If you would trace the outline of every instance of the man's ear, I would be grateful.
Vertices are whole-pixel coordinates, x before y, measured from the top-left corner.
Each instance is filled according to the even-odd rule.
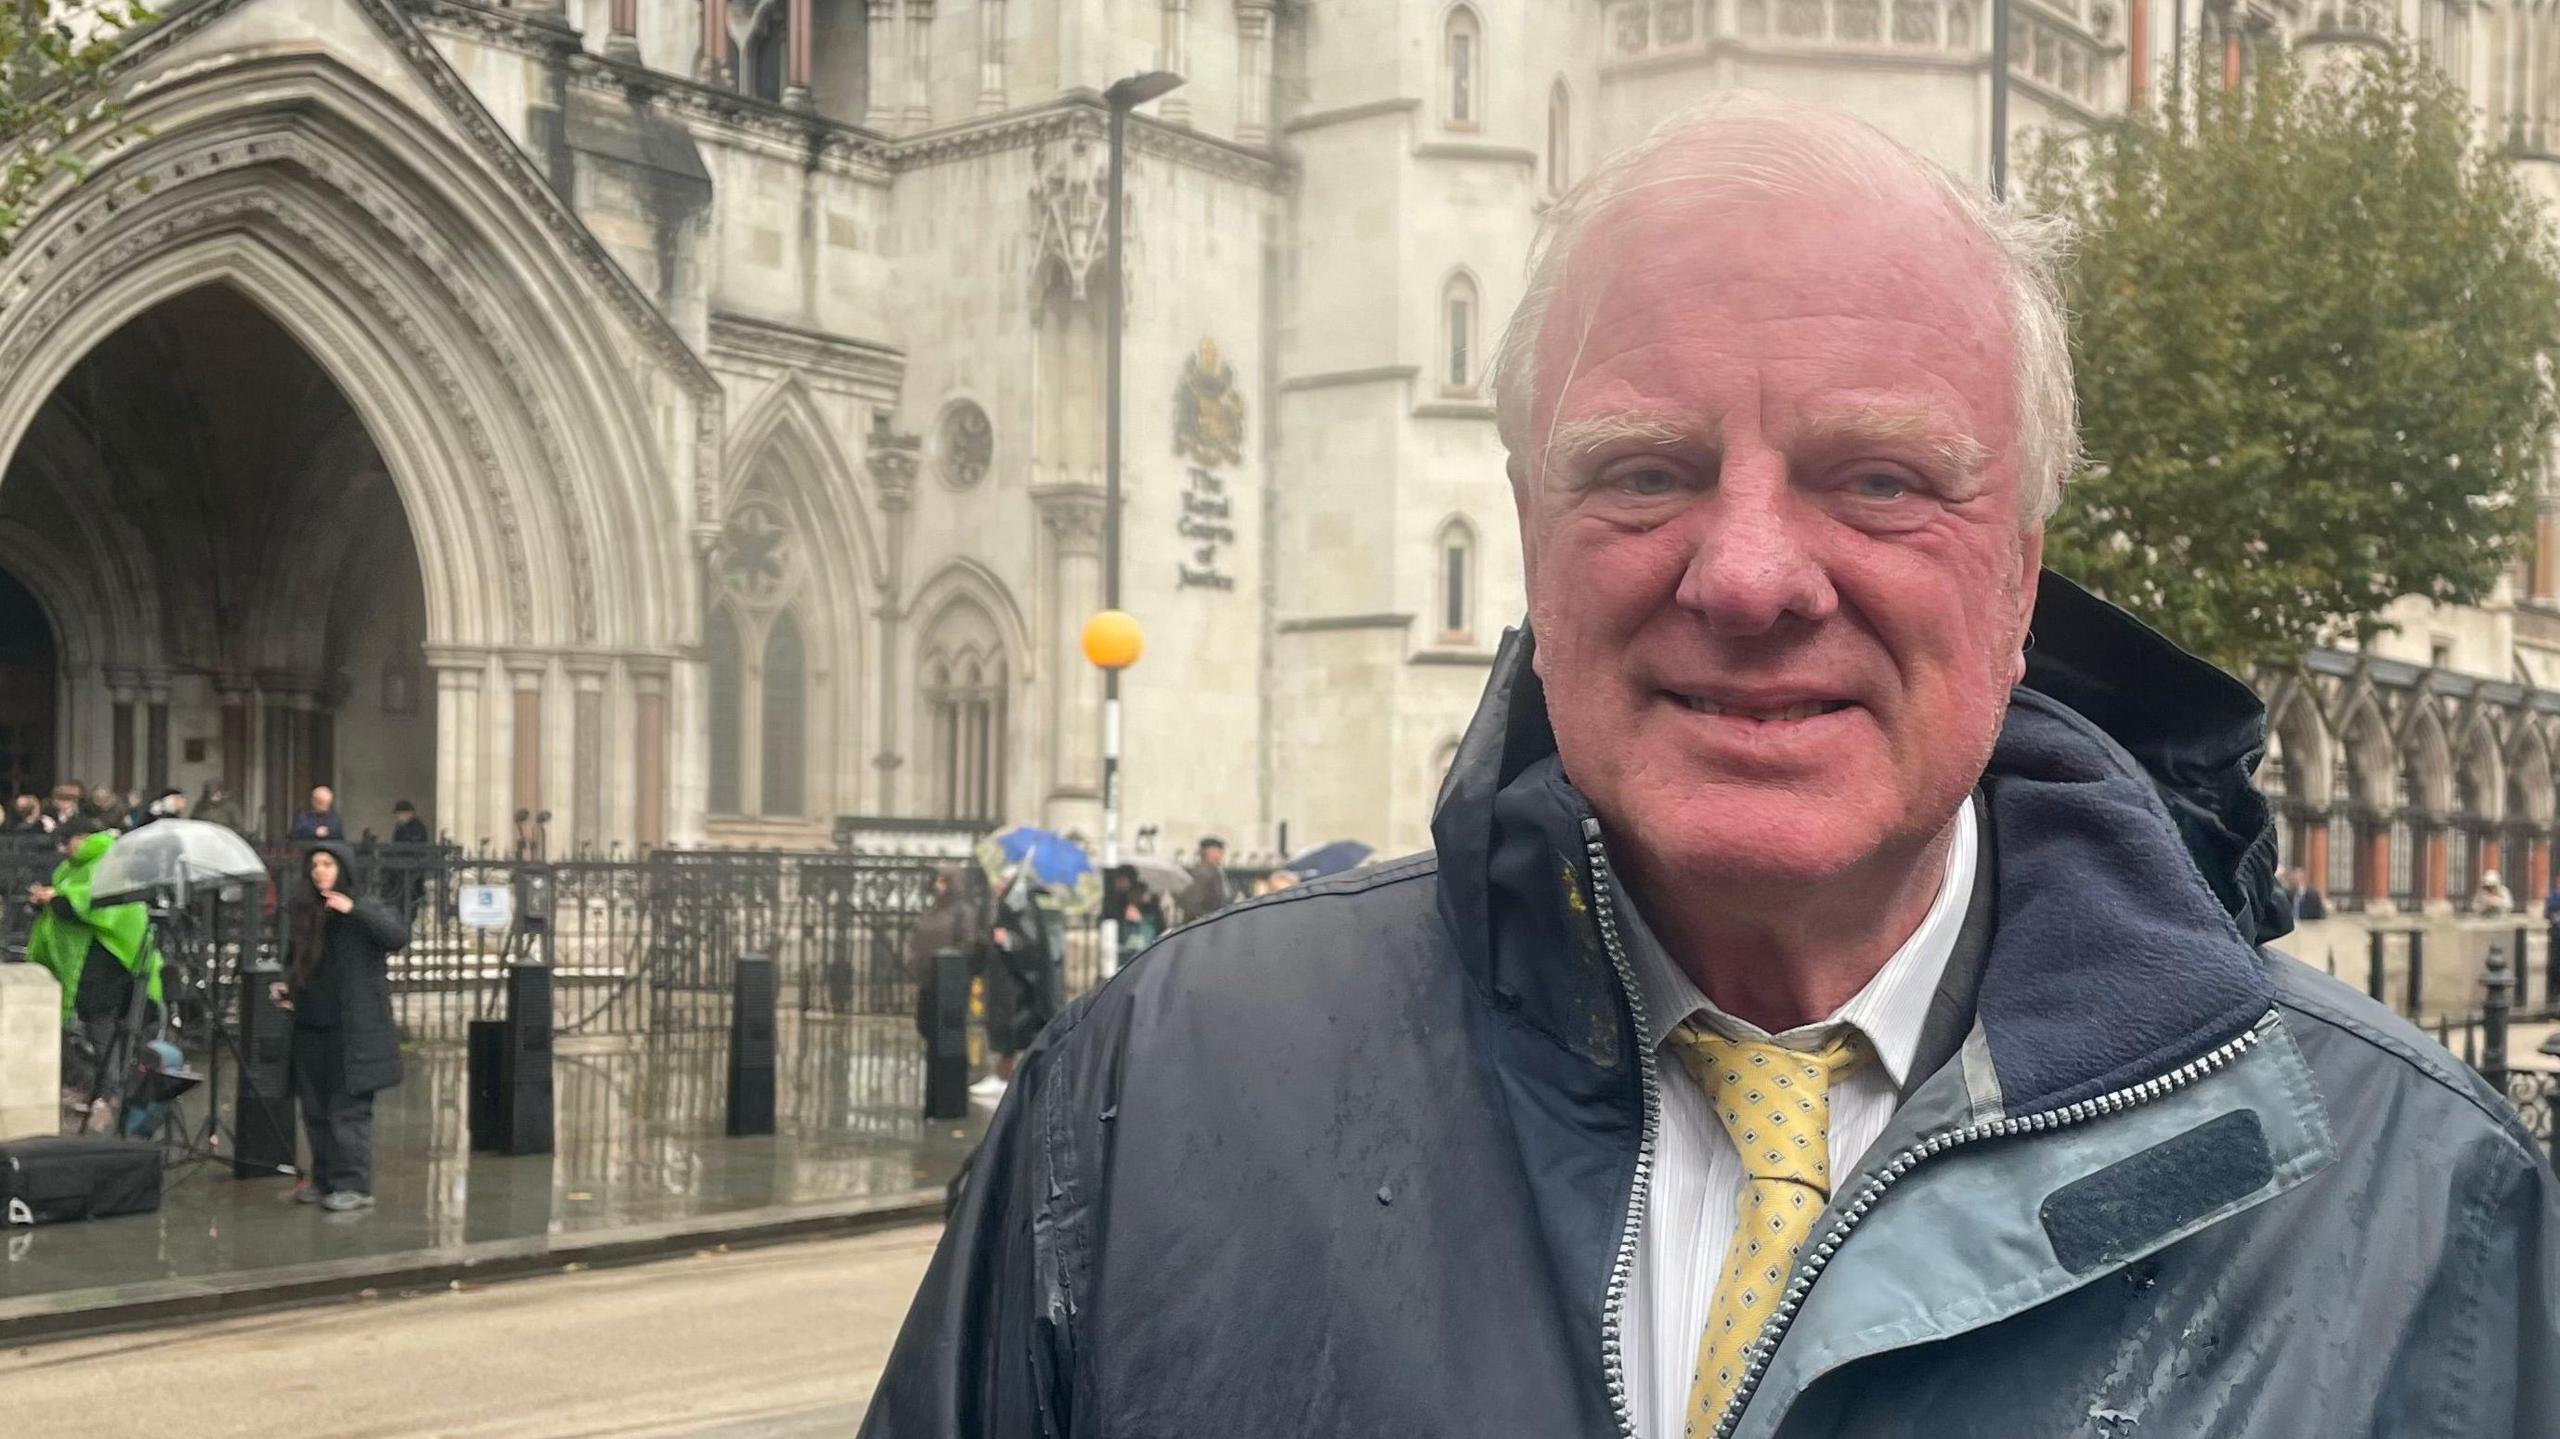
[[[2044,529],[2041,522],[2023,537],[2020,552],[2021,575],[2017,588],[2017,628],[2023,639],[2013,658],[2012,686],[2022,682],[2026,671],[2026,644],[2032,640],[2031,627],[2037,599],[2042,568],[2041,562],[2044,545]]]

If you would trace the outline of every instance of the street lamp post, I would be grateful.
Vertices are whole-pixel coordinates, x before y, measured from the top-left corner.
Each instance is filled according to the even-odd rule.
[[[1106,453],[1104,509],[1104,602],[1106,611],[1119,611],[1121,603],[1122,350],[1125,309],[1124,199],[1127,124],[1132,110],[1183,85],[1183,77],[1167,71],[1148,71],[1115,82],[1103,93],[1109,112],[1109,128],[1106,362]],[[1106,890],[1110,871],[1119,864],[1121,817],[1119,763],[1121,739],[1120,666],[1105,666],[1103,754],[1103,858]],[[1106,976],[1116,971],[1119,915],[1107,906],[1101,929],[1101,970]]]

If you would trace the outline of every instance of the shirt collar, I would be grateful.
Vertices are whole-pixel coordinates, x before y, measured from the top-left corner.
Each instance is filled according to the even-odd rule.
[[[1729,1038],[1773,1041],[1793,1047],[1808,1049],[1841,1024],[1855,1028],[1865,1036],[1895,1088],[1904,1087],[1935,995],[1963,925],[1974,887],[1978,840],[1972,801],[1959,808],[1938,894],[1922,922],[1864,987],[1829,1018],[1774,1036],[1715,1007],[1667,954],[1634,904],[1620,907],[1636,984],[1645,1007],[1647,1048],[1658,1048],[1681,1022],[1692,1017]]]

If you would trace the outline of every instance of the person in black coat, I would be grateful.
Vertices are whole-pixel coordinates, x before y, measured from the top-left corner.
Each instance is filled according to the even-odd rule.
[[[307,884],[293,906],[287,956],[290,981],[275,984],[276,999],[293,1012],[292,1080],[312,1156],[307,1181],[295,1197],[340,1213],[373,1205],[373,1095],[398,1083],[403,1073],[386,959],[410,941],[409,923],[389,908],[350,894],[352,853],[340,842],[322,842],[305,857]]]

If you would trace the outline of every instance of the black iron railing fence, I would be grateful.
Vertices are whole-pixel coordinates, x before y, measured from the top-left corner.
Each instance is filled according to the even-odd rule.
[[[391,962],[395,1006],[406,1035],[417,1040],[460,1040],[469,1021],[500,1013],[508,965],[540,958],[553,966],[555,1027],[566,1034],[629,1035],[726,1031],[736,959],[743,954],[770,954],[778,964],[783,1008],[803,1015],[912,1016],[917,985],[904,960],[907,934],[926,905],[939,860],[835,851],[665,850],[634,857],[584,858],[544,864],[438,845],[356,845],[353,890],[407,916],[412,942]],[[268,852],[268,881],[198,898],[185,951],[207,982],[183,987],[188,995],[228,995],[241,967],[279,964],[291,915],[277,897],[292,894],[301,861],[297,851]],[[43,836],[0,836],[0,956],[21,955],[34,914],[23,895],[50,874],[59,856]],[[1100,981],[1098,933],[1090,915],[1067,917],[1066,990],[1073,995]],[[486,887],[505,892],[510,916],[495,928],[473,924],[466,892]],[[548,915],[531,898],[547,890]]]

